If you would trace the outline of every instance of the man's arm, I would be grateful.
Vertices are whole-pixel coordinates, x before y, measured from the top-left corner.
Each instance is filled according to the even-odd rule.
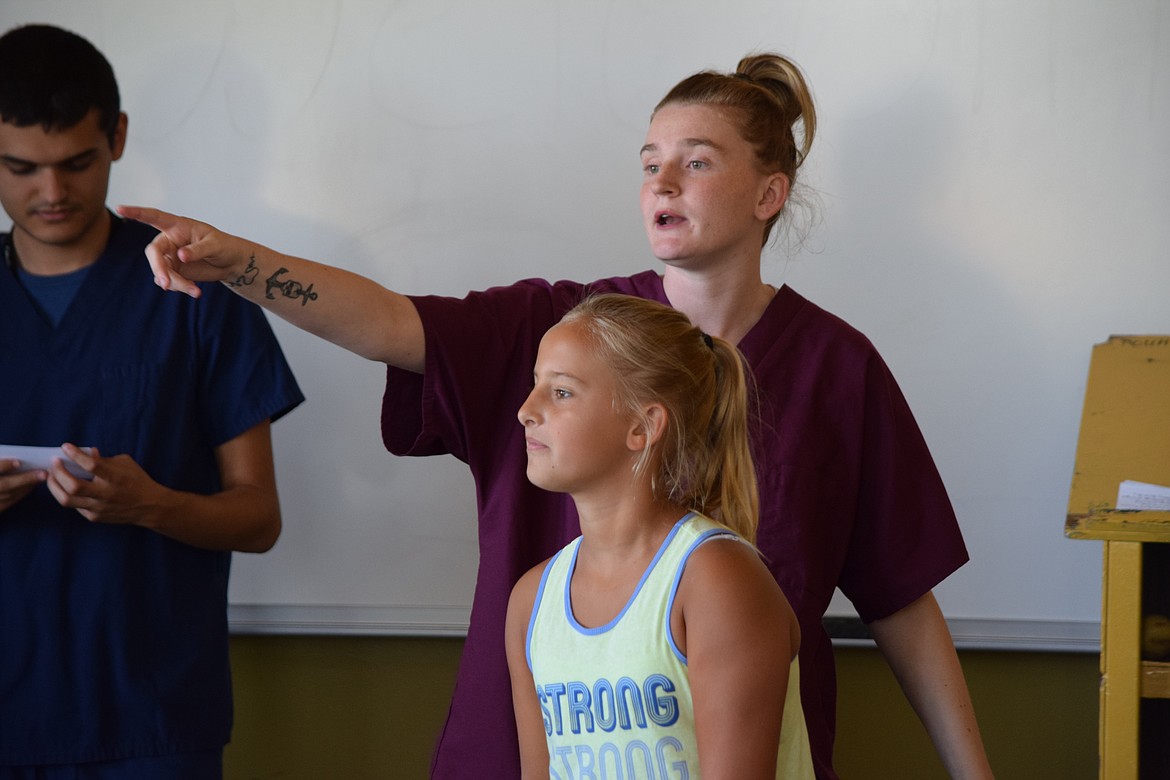
[[[949,630],[931,591],[901,610],[869,624],[872,635],[899,682],[908,700],[927,730],[951,779],[993,778],[984,749],[967,686]]]
[[[161,232],[145,250],[157,283],[163,289],[186,293],[197,298],[200,291],[195,282],[220,281],[243,297],[263,307],[300,328],[366,358],[421,373],[424,362],[424,334],[420,318],[409,299],[370,280],[346,270],[287,255],[218,230],[210,225],[153,209],[123,206],[117,209],[122,216],[152,225]]]
[[[134,460],[125,454],[103,459],[98,453],[87,453],[67,443],[62,448],[70,458],[95,476],[89,481],[72,476],[59,461],[50,469],[48,483],[50,491],[62,506],[72,507],[92,522],[139,525],[171,538],[203,549],[251,552],[265,552],[275,544],[281,529],[281,518],[275,478],[269,421],[264,421],[215,449],[223,490],[207,495],[172,490],[152,480]]]

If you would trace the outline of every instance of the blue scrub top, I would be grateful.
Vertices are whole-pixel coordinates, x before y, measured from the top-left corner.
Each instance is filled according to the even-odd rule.
[[[61,507],[43,485],[0,515],[0,765],[93,761],[223,748],[231,732],[231,699],[226,613],[230,554],[198,549],[137,527],[90,523],[74,510]],[[266,419],[277,419],[304,400],[262,311],[217,284],[206,285],[200,300],[156,289],[142,250],[156,233],[150,227],[115,219],[110,241],[56,327],[34,304],[10,268],[0,266],[0,444],[58,446],[63,442],[97,447],[104,456],[128,453],[157,481],[174,489],[207,494],[221,490],[214,449]]]

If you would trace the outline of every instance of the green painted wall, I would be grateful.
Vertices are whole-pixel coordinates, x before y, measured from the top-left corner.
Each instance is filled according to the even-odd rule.
[[[226,780],[361,780],[377,778],[426,778],[433,741],[444,720],[462,644],[461,640],[416,638],[238,637],[231,640],[236,697],[236,723],[233,742],[225,754]],[[1097,655],[1029,653],[965,652],[960,654],[989,754],[999,780],[1088,780],[1097,776]],[[838,650],[839,693],[837,763],[843,777],[851,780],[946,778],[929,742],[879,654],[873,649],[842,648]]]

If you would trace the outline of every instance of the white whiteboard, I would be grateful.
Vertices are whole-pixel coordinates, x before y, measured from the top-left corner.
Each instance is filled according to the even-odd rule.
[[[655,267],[639,226],[637,155],[652,106],[681,77],[704,67],[728,69],[749,49],[780,50],[805,67],[819,102],[820,132],[803,176],[819,195],[818,223],[795,254],[776,249],[764,263],[768,282],[786,283],[867,332],[894,370],[924,430],[958,511],[973,560],[936,590],[948,619],[1029,645],[1091,643],[1099,616],[1100,546],[1062,536],[1090,347],[1114,333],[1170,333],[1170,7],[1158,0],[1065,4],[1049,0],[925,2],[693,0],[560,3],[541,0],[170,2],[4,0],[0,27],[41,20],[61,24],[88,36],[113,62],[131,121],[127,153],[114,169],[111,201],[154,205],[200,218],[292,253],[342,265],[404,292],[456,294],[528,276],[587,279]],[[276,322],[276,330],[310,401],[274,427],[286,531],[267,556],[236,555],[232,592],[234,623],[250,630],[458,633],[465,626],[477,562],[472,484],[463,466],[450,458],[400,459],[384,453],[378,431],[383,369]]]

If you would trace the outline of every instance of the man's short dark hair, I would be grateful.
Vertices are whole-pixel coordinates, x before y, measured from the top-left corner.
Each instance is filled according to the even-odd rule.
[[[100,125],[112,144],[120,112],[120,96],[112,67],[103,55],[86,39],[72,32],[50,25],[28,25],[15,28],[0,37],[0,120],[21,127],[40,125],[46,132],[67,130],[80,122],[93,110],[97,110]]]

